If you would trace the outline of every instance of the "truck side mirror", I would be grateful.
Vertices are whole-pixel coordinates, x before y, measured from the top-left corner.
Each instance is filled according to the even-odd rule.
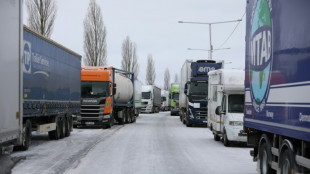
[[[184,89],[184,94],[187,95],[187,89]]]
[[[221,108],[221,106],[217,106],[216,111],[215,109],[215,114],[220,115],[224,113]]]
[[[113,83],[113,95],[117,94],[116,93],[116,85],[117,84]]]

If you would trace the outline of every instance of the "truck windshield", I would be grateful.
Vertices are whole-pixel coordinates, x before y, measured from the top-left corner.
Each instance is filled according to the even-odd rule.
[[[208,83],[206,82],[191,82],[190,84],[190,88],[189,95],[197,95],[204,96],[208,95]]]
[[[173,93],[172,95],[172,99],[175,100],[179,100],[179,93]]]
[[[166,101],[166,97],[161,97],[161,101],[164,102],[162,101]]]
[[[142,99],[150,99],[151,97],[151,92],[142,92]]]
[[[243,113],[244,105],[244,94],[231,94],[233,95],[229,95],[228,100],[228,112],[233,113]]]
[[[109,96],[110,93],[109,82],[87,81],[81,81],[81,97],[84,98],[102,97],[106,97]]]

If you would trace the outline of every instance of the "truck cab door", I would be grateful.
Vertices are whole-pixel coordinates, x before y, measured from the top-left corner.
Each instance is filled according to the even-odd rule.
[[[225,93],[222,98],[221,107],[222,113],[221,111],[220,120],[221,125],[220,127],[220,131],[223,132],[224,128],[225,119],[226,119],[227,103],[227,96]]]

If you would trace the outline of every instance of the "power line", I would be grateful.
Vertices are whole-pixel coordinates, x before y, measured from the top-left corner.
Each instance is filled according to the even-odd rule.
[[[230,38],[235,31],[239,25],[241,21],[239,21],[231,33],[228,37],[221,45],[219,48],[219,49],[222,48],[222,47]],[[245,16],[246,12],[245,11],[241,18],[242,20],[244,16]]]

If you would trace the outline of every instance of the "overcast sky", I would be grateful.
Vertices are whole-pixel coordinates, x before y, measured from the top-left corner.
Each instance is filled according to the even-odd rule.
[[[113,66],[117,68],[121,68],[121,46],[124,39],[128,36],[137,44],[137,52],[140,69],[138,79],[145,84],[147,54],[152,54],[155,62],[156,76],[155,84],[163,88],[165,68],[169,68],[172,83],[176,74],[180,74],[180,70],[185,60],[190,59],[196,60],[203,59],[208,59],[209,55],[207,51],[190,51],[186,48],[201,49],[209,49],[209,25],[187,24],[179,24],[178,21],[206,22],[215,22],[236,20],[241,18],[245,12],[246,0],[97,0],[97,3],[101,8],[104,24],[107,29],[107,62],[109,66]],[[83,43],[83,21],[86,15],[89,2],[88,0],[56,0],[58,10],[53,33],[50,38],[83,56],[84,56]],[[227,63],[224,68],[244,68],[245,48],[245,15],[235,32],[222,48],[230,47],[229,50],[214,51],[213,56],[213,60],[223,60]],[[218,49],[231,33],[238,23],[227,23],[223,24],[212,25],[212,41],[213,49]],[[27,11],[24,5],[24,23],[27,24]]]

